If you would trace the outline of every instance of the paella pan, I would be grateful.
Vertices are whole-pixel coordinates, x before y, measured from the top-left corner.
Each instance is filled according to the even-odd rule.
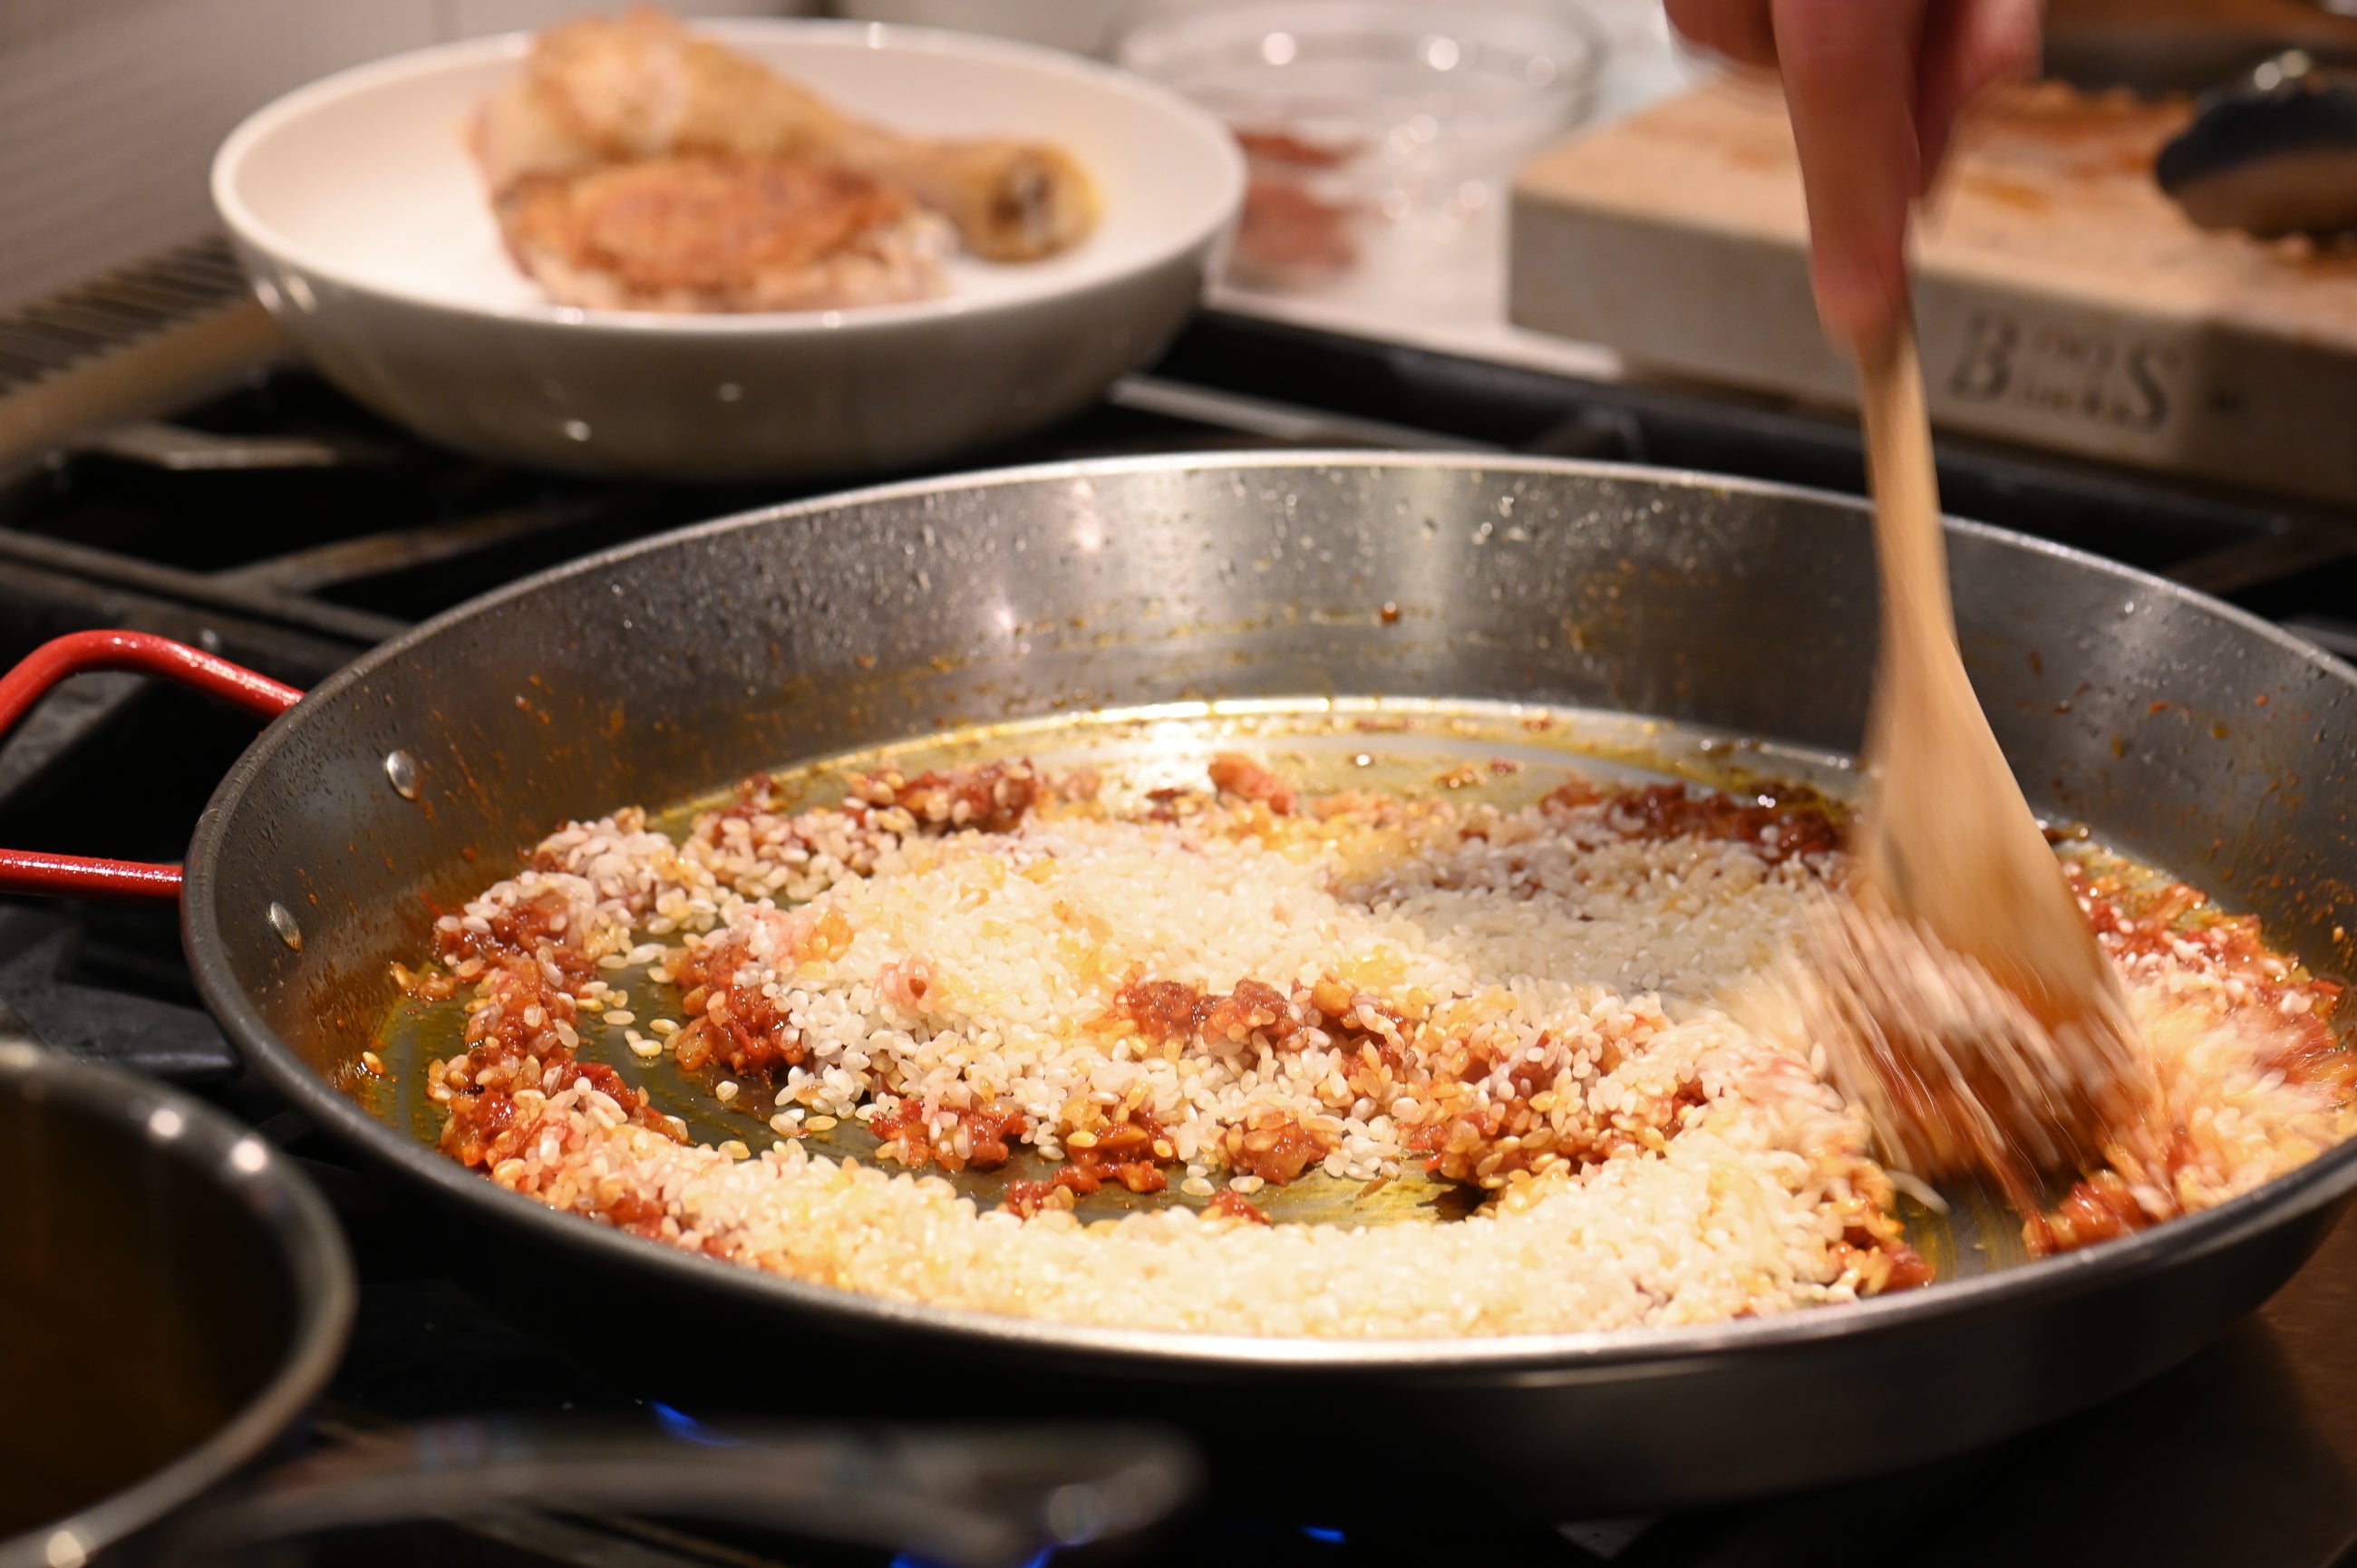
[[[894,1407],[1124,1408],[1200,1429],[1224,1483],[1249,1487],[1268,1467],[1236,1423],[1279,1411],[1339,1433],[1397,1433],[1418,1449],[1478,1443],[1486,1488],[1507,1508],[1555,1516],[1711,1500],[1901,1465],[1988,1441],[2099,1399],[2189,1354],[2288,1277],[2357,1182],[2345,1146],[2195,1214],[2052,1259],[2023,1260],[2009,1219],[1953,1194],[1945,1214],[1896,1205],[1941,1278],[1929,1287],[1727,1321],[1451,1337],[1329,1337],[1067,1321],[840,1289],[671,1249],[508,1192],[431,1146],[430,1039],[403,1044],[397,972],[431,950],[435,929],[565,822],[689,802],[758,771],[813,800],[890,766],[1043,751],[1135,764],[1142,797],[1232,753],[1277,773],[1433,779],[1475,764],[1501,813],[1530,809],[1512,792],[1576,776],[1633,790],[1657,779],[1738,787],[1810,778],[1836,810],[1864,710],[1874,602],[1865,517],[1853,503],[1790,490],[1610,467],[1484,460],[1285,457],[1125,461],[928,482],[728,520],[566,567],[447,616],[341,672],[272,726],[222,788],[192,844],[183,906],[199,983],[234,1036],[307,1112],[392,1170],[502,1299],[648,1375],[765,1402],[803,1397],[838,1352],[888,1373]],[[2259,915],[2271,941],[2318,975],[2345,969],[2349,794],[2346,671],[2229,608],[2097,560],[1960,523],[1949,535],[1965,652],[2008,754],[2040,804],[2110,847]],[[1405,1496],[1358,1441],[1289,1445],[1284,1480],[1388,1507]],[[1309,1225],[1359,1219],[1363,1170],[1344,1163],[1272,1213]],[[712,1142],[729,1127],[709,1076],[654,1086]],[[600,1047],[627,1067],[638,1016],[625,1005]],[[793,1355],[725,1352],[784,1334]]]

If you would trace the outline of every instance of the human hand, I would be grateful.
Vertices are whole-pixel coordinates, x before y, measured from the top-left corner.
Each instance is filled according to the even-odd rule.
[[[1780,70],[1803,171],[1812,242],[1812,280],[1821,320],[1833,335],[1853,344],[1885,331],[1906,309],[1905,242],[1911,206],[1929,189],[1947,152],[1957,117],[1973,100],[1996,82],[2029,74],[2038,58],[2040,0],[1664,0],[1670,21],[1690,41],[1742,63]]]

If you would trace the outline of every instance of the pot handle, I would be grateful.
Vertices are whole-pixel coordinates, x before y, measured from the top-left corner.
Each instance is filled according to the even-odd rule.
[[[1184,1440],[1151,1426],[1109,1426],[1062,1431],[871,1427],[716,1429],[660,1405],[663,1433],[568,1420],[468,1419],[383,1432],[293,1463],[199,1511],[158,1541],[146,1568],[238,1559],[255,1548],[337,1530],[499,1517],[517,1511],[645,1516],[763,1526],[817,1541],[893,1552],[945,1568],[1015,1568],[1042,1560],[1050,1550],[1126,1537],[1164,1520],[1196,1490],[1200,1465]]]
[[[0,679],[0,735],[5,735],[47,692],[74,674],[100,671],[129,671],[168,679],[268,716],[276,716],[301,700],[302,692],[202,650],[160,636],[126,630],[91,630],[63,635],[40,646]],[[0,892],[45,896],[178,899],[183,875],[179,866],[0,848]]]

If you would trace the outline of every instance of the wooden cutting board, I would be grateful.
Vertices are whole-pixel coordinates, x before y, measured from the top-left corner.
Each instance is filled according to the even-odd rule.
[[[2357,504],[2357,252],[2321,251],[2304,240],[2269,242],[2197,230],[2151,180],[2153,156],[2187,118],[2187,107],[2036,87],[2008,96],[1979,120],[1927,213],[1919,239],[1917,308],[1933,418],[1941,426],[2189,476]],[[1789,126],[1772,85],[1721,81],[1546,153],[1518,179],[1513,208],[1509,311],[1516,324],[1609,346],[1638,365],[1750,389],[1854,406],[1855,373],[1819,332],[1809,296],[1803,202]]]

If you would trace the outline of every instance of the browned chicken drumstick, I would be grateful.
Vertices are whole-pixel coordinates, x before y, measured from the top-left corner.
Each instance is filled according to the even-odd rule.
[[[653,159],[786,160],[832,168],[879,181],[947,218],[972,253],[998,262],[1028,261],[1049,256],[1078,243],[1094,225],[1098,203],[1087,175],[1071,157],[1053,146],[1012,141],[940,141],[904,134],[855,119],[809,90],[716,42],[694,37],[665,13],[638,7],[617,18],[589,16],[541,34],[516,82],[485,106],[477,147],[495,200],[504,203],[536,180],[575,177],[603,166]]]

